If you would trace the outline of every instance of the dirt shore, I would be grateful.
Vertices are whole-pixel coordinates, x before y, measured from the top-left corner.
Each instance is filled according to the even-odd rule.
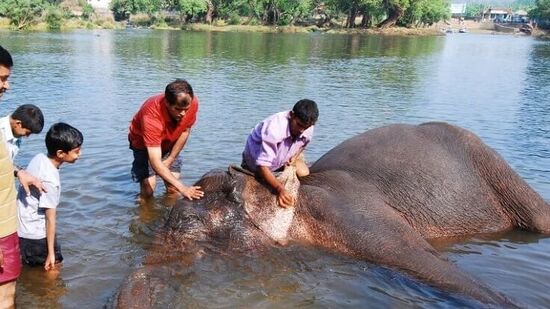
[[[314,26],[272,26],[250,25],[212,25],[195,23],[186,25],[182,27],[149,27],[159,29],[202,31],[237,32],[257,32],[280,33],[300,33],[321,32],[326,33],[349,34],[383,35],[392,36],[431,36],[444,35],[446,31],[450,29],[455,32],[464,27],[467,32],[482,34],[509,34],[495,31],[493,23],[489,22],[482,23],[468,20],[461,22],[455,19],[448,22],[440,22],[430,27],[416,28],[393,27],[385,29],[379,29],[375,28],[367,29],[358,28],[350,29],[338,27],[332,28],[321,28]],[[61,29],[65,31],[73,29],[92,29],[96,28],[117,29],[121,29],[126,28],[126,24],[114,22],[108,24],[94,25],[87,23],[83,23],[78,20],[67,20],[65,24]],[[535,29],[532,35],[544,39],[550,39],[550,32],[538,29]],[[47,26],[44,22],[40,22],[26,31],[47,31]],[[0,29],[8,31],[11,27],[7,18],[0,17]],[[525,35],[522,33],[519,32],[511,34],[516,35]]]
[[[511,33],[500,32],[495,30],[495,25],[491,22],[478,22],[470,20],[466,20],[461,22],[455,18],[450,21],[446,22],[440,22],[433,26],[438,30],[444,32],[449,29],[457,33],[459,29],[464,28],[468,32],[472,33],[485,34],[496,34],[519,35],[527,35],[518,31]],[[541,38],[550,39],[550,32],[546,30],[538,29],[533,29],[532,36]]]

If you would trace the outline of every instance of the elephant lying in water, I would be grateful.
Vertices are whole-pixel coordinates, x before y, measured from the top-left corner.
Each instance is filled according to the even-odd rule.
[[[403,271],[423,282],[445,290],[463,294],[488,304],[515,306],[511,301],[472,278],[441,257],[429,242],[437,239],[503,231],[516,227],[550,235],[550,206],[495,152],[469,131],[444,123],[427,123],[419,125],[393,125],[371,130],[348,140],[331,150],[312,165],[310,175],[301,179],[299,185],[295,178],[289,178],[287,185],[297,191],[297,202],[294,208],[284,209],[277,206],[274,195],[251,176],[234,170],[209,172],[197,182],[206,192],[204,199],[192,202],[182,200],[173,208],[163,231],[159,237],[161,243],[149,257],[149,261],[157,262],[181,258],[177,252],[193,251],[197,243],[215,242],[233,250],[246,251],[276,244],[291,242],[323,248],[327,250]],[[154,291],[146,277],[134,273],[125,283],[117,295],[117,303],[121,308],[136,305],[154,304]]]

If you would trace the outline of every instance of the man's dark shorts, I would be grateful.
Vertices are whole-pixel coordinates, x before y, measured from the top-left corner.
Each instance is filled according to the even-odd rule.
[[[47,244],[47,238],[39,239],[33,239],[19,238],[21,256],[23,263],[32,266],[44,266],[45,264],[48,253]],[[54,241],[54,250],[56,263],[59,263],[63,261],[63,255],[62,257],[60,246],[56,239]]]
[[[148,157],[147,150],[136,149],[132,147],[129,148],[133,151],[134,160],[132,164],[132,168],[131,172],[133,181],[140,183],[143,180],[151,176],[155,175],[155,173],[151,167],[149,163]],[[174,161],[169,168],[171,172],[176,173],[180,173],[181,169],[181,160],[178,156]],[[170,155],[167,153],[163,156],[162,160],[166,159]]]

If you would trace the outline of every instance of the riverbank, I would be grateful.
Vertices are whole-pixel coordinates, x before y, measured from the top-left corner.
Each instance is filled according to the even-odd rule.
[[[308,26],[279,26],[245,25],[211,24],[192,23],[179,26],[165,24],[146,26],[132,26],[125,22],[116,22],[110,19],[90,21],[86,21],[78,19],[69,19],[64,22],[61,31],[69,31],[77,29],[124,29],[129,28],[198,31],[229,32],[247,32],[270,33],[310,33],[314,32],[338,34],[359,34],[374,35],[397,36],[435,36],[444,35],[447,30],[457,33],[460,28],[464,28],[468,33],[485,34],[500,34],[525,35],[521,33],[505,33],[496,31],[491,23],[483,23],[471,21],[466,21],[459,23],[456,21],[444,22],[440,22],[430,27],[416,28],[394,27],[384,29],[374,28],[367,29],[361,28],[355,28],[351,29],[340,27],[334,27],[330,28],[326,27]],[[48,31],[48,25],[44,22],[39,22],[30,27],[25,31]],[[550,39],[550,32],[546,30],[535,29],[532,34],[535,38]],[[8,19],[4,18],[0,18],[0,29],[5,30],[11,30],[11,26]]]
[[[122,23],[114,21],[110,19],[99,19],[92,21],[83,20],[74,18],[75,19],[69,19],[64,21],[61,27],[60,31],[69,31],[79,29],[86,29],[90,30],[95,29],[124,29],[125,25]],[[49,31],[47,23],[43,21],[38,22],[30,26],[24,30],[14,30],[12,25],[10,24],[10,20],[4,17],[0,17],[0,30],[13,31],[29,31],[33,32],[35,31],[40,32]]]
[[[479,22],[470,20],[466,20],[461,22],[455,19],[452,20],[444,22],[440,22],[434,25],[434,29],[435,28],[442,32],[450,31],[451,32],[457,32],[461,29],[464,29],[466,32],[479,34],[502,35],[516,35],[523,36],[528,35],[518,31],[520,30],[507,32],[499,31],[495,29],[495,25],[491,22]],[[550,31],[542,29],[534,29],[531,35],[538,38],[545,39],[550,39]]]
[[[238,32],[254,32],[277,33],[306,33],[317,32],[343,34],[371,34],[384,35],[413,36],[426,36],[441,35],[441,33],[434,28],[415,28],[393,27],[385,29],[368,29],[358,28],[350,29],[338,27],[328,28],[323,28],[315,26],[269,26],[247,25],[225,25],[221,26],[202,24],[188,24],[181,28],[185,30],[196,31]]]
[[[393,27],[385,29],[367,29],[359,28],[349,29],[341,27],[323,28],[315,26],[274,26],[252,25],[243,25],[213,24],[213,25],[197,23],[192,23],[179,26],[165,24],[146,26],[134,26],[124,22],[116,22],[109,20],[101,20],[92,22],[78,19],[65,20],[60,31],[69,31],[77,29],[112,29],[139,28],[171,30],[203,31],[226,32],[248,32],[271,33],[309,33],[316,32],[342,34],[360,34],[383,35],[406,36],[430,36],[439,35],[443,34],[434,27],[424,28],[415,28]],[[29,27],[26,31],[48,31],[48,25],[44,22],[39,22]],[[4,18],[0,18],[0,29],[7,30],[11,30],[11,26],[8,19]]]

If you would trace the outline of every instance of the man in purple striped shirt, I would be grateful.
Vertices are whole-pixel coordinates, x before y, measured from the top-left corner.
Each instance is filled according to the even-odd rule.
[[[270,116],[257,124],[248,137],[243,154],[243,168],[250,170],[267,183],[277,195],[279,206],[286,208],[294,205],[294,198],[285,190],[284,185],[277,180],[273,172],[281,172],[286,165],[295,164],[298,178],[309,174],[309,169],[301,155],[312,138],[315,124],[318,118],[319,111],[315,102],[306,98],[297,102],[291,111],[280,112]]]

